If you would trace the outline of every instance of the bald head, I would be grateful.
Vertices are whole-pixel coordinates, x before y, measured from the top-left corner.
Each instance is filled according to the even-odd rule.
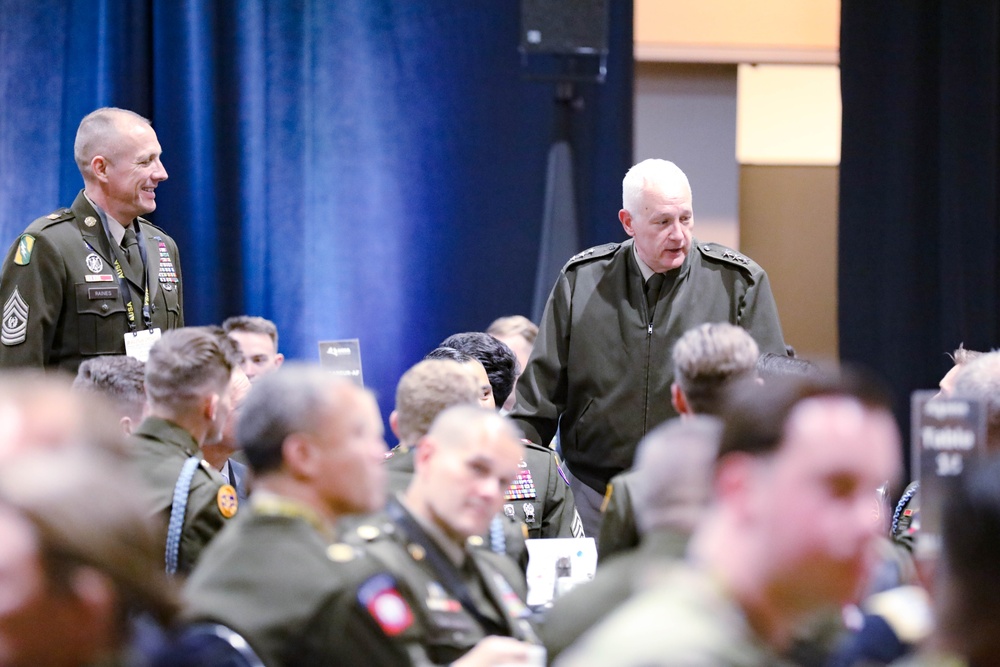
[[[504,492],[516,477],[523,452],[519,432],[507,418],[485,408],[468,406],[458,406],[447,409],[436,418],[427,434],[420,442],[415,459],[415,476],[405,496],[406,505],[415,515],[434,525],[458,545],[472,536],[483,534],[502,505]]]

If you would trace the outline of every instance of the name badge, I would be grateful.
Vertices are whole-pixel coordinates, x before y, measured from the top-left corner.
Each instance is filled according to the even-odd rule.
[[[145,363],[148,358],[150,350],[154,343],[160,339],[161,335],[161,328],[156,328],[152,330],[142,330],[134,332],[128,332],[124,334],[124,339],[127,356],[133,357]]]
[[[90,300],[117,299],[119,295],[119,290],[117,286],[110,286],[106,287],[88,287],[88,296]]]

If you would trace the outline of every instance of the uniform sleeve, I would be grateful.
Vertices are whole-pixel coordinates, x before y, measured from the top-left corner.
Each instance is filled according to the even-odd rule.
[[[541,530],[541,538],[562,538],[583,537],[582,523],[576,509],[572,491],[568,484],[559,473],[559,465],[554,452],[549,453],[549,472],[546,487],[546,495]]]
[[[639,544],[639,537],[630,495],[627,484],[623,481],[623,477],[619,475],[612,479],[608,486],[608,493],[598,540],[598,552],[600,560],[604,560],[613,555],[633,548]]]
[[[761,353],[769,352],[784,355],[786,351],[776,303],[771,290],[767,274],[763,270],[755,278],[754,284],[750,285],[744,298],[740,311],[738,324],[749,332],[758,344]]]
[[[183,525],[178,562],[178,573],[189,573],[194,567],[203,550],[225,525],[228,520],[221,512],[218,494],[221,485],[199,468],[189,494],[189,503],[185,513],[185,520]]]
[[[178,328],[184,327],[184,310],[183,287],[183,281],[181,263],[179,255],[179,250],[175,242],[173,242],[174,267],[178,280],[176,287],[178,299],[179,313]]]
[[[511,417],[522,430],[527,440],[546,447],[555,436],[559,417],[565,407],[567,388],[567,362],[570,337],[571,301],[571,285],[564,271],[555,284],[547,302],[531,357],[516,385],[516,403]]]
[[[0,275],[0,303],[3,307],[3,327],[0,345],[0,368],[25,367],[43,367],[51,350],[64,298],[65,270],[61,254],[42,235],[36,235],[27,264],[19,265],[14,262],[22,236],[18,237],[7,253]]]

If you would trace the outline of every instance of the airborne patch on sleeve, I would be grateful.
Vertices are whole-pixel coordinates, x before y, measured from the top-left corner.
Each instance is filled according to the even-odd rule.
[[[26,333],[29,311],[29,306],[22,298],[16,286],[13,292],[3,307],[3,315],[2,332],[0,332],[0,342],[8,346],[18,345],[26,340]]]

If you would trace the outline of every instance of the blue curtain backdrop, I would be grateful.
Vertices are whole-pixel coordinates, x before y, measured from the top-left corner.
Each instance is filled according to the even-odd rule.
[[[378,392],[384,413],[390,409],[400,373],[451,332],[483,329],[495,316],[530,312],[541,227],[547,156],[555,119],[554,84],[525,81],[518,51],[519,3],[509,0],[0,0],[0,238],[6,247],[31,220],[71,201],[82,184],[72,158],[72,142],[79,119],[97,106],[127,106],[153,119],[170,177],[157,191],[158,209],[151,218],[177,239],[182,252],[187,322],[207,325],[239,313],[260,314],[278,323],[283,351],[292,358],[316,359],[318,340],[357,337],[361,340],[366,383]],[[612,0],[608,82],[580,86],[584,102],[572,125],[581,246],[622,239],[617,219],[621,178],[631,162],[632,80],[632,3]]]

